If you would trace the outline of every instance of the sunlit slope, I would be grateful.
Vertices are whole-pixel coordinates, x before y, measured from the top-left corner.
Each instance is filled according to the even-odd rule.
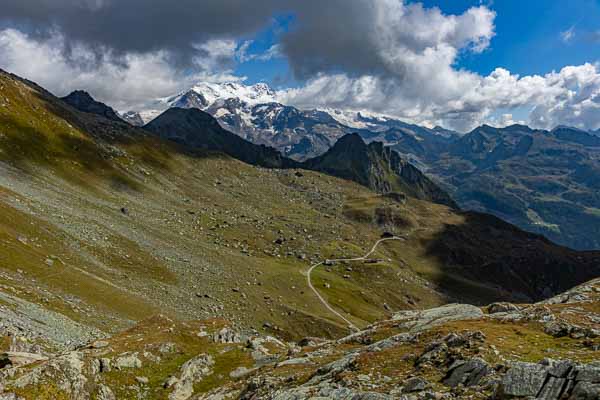
[[[385,230],[404,236],[407,240],[383,244],[373,256],[376,262],[326,266],[314,272],[316,286],[331,304],[361,326],[401,309],[429,307],[456,300],[484,303],[502,298],[539,299],[544,291],[557,292],[598,274],[598,254],[571,252],[502,223],[411,198],[402,203],[380,196],[357,184],[310,171],[261,169],[217,153],[189,153],[127,125],[76,111],[36,86],[0,73],[0,265],[2,292],[101,331],[112,332],[143,318],[162,313],[184,319],[222,316],[246,328],[275,330],[283,337],[297,338],[306,335],[335,335],[346,331],[344,324],[328,312],[308,288],[304,273],[312,264],[327,258],[363,256]],[[554,280],[554,271],[566,271],[564,279]]]

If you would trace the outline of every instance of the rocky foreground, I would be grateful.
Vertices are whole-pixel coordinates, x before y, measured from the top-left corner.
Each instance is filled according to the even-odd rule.
[[[600,399],[600,280],[595,280],[546,301],[530,305],[498,303],[482,308],[469,305],[453,304],[422,311],[404,311],[395,313],[392,319],[380,322],[337,340],[307,338],[297,343],[286,343],[276,338],[234,331],[224,320],[178,322],[162,316],[145,321],[114,337],[95,341],[84,347],[56,354],[47,349],[40,338],[33,340],[14,332],[5,338],[6,351],[1,358],[2,399],[94,399],[101,400],[124,399],[275,399],[279,400],[322,399],[534,399]]]

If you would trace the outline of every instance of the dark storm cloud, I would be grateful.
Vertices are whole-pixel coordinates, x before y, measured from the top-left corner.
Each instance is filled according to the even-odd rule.
[[[365,1],[329,0],[322,2],[317,6],[315,2],[308,1],[299,3],[295,9],[296,23],[292,25],[292,30],[282,37],[282,50],[288,58],[296,76],[303,78],[309,77],[319,72],[326,72],[336,69],[351,73],[359,73],[379,74],[385,72],[386,68],[378,52],[378,47],[374,44],[376,24],[372,18],[374,11],[374,3]]]
[[[82,43],[95,48],[110,48],[118,53],[137,52],[141,53],[159,50],[169,50],[180,55],[189,55],[196,51],[191,45],[214,38],[233,38],[250,33],[267,26],[273,15],[284,6],[283,2],[276,0],[79,0],[2,0],[0,12],[0,22],[23,25],[29,28],[30,34],[43,35],[53,30],[57,30],[62,33],[69,44]]]
[[[192,45],[216,38],[239,38],[269,26],[274,16],[280,14],[292,14],[294,19],[289,31],[281,33],[281,51],[288,59],[296,77],[308,78],[320,72],[343,71],[350,74],[362,74],[403,76],[403,63],[387,59],[390,52],[397,51],[398,43],[417,52],[440,41],[439,37],[432,38],[425,35],[415,35],[414,31],[422,31],[423,26],[412,26],[413,22],[435,24],[439,16],[430,12],[433,20],[422,18],[423,11],[416,5],[409,18],[394,20],[395,16],[407,13],[407,6],[400,0],[118,0],[2,0],[0,23],[23,24],[29,33],[38,36],[58,31],[64,35],[67,52],[73,44],[83,43],[101,56],[110,48],[117,55],[133,52],[142,53],[165,49],[171,53],[172,63],[180,66],[190,61],[192,56],[202,56],[202,51]],[[442,39],[452,41],[451,36]]]
[[[439,8],[425,8],[421,3],[396,0],[327,0],[318,4],[312,1],[297,2],[294,6],[297,24],[282,39],[282,50],[287,56],[297,76],[307,78],[321,72],[337,72],[342,71],[351,75],[374,75],[401,79],[411,73],[409,65],[417,59],[432,56],[438,58],[437,63],[456,57],[452,50],[468,49],[477,52],[486,48],[493,33],[494,13],[485,7],[474,7],[459,15],[444,15]]]

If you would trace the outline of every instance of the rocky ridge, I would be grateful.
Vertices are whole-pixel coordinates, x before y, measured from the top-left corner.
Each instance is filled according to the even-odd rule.
[[[1,373],[2,399],[41,399],[58,398],[81,399],[118,399],[123,398],[180,400],[203,399],[248,399],[298,400],[323,398],[336,399],[416,400],[421,399],[572,399],[589,400],[600,399],[600,315],[595,311],[600,303],[600,280],[595,280],[548,300],[534,304],[496,303],[483,308],[459,304],[451,304],[433,309],[395,313],[391,319],[378,322],[356,333],[334,340],[307,338],[295,343],[251,332],[236,332],[223,320],[180,322],[161,316],[145,321],[115,337],[95,341],[71,351],[49,355],[4,353]],[[570,328],[559,334],[551,327],[558,323]]]

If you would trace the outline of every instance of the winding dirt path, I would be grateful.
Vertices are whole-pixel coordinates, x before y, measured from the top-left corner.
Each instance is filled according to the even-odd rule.
[[[398,240],[406,240],[403,238],[394,236],[394,237],[379,239],[373,246],[368,253],[361,257],[352,258],[330,259],[325,260],[311,266],[307,273],[307,281],[308,285],[320,301],[328,310],[346,323],[351,330],[357,331],[360,329],[356,326],[339,312],[334,309],[321,295],[312,284],[311,275],[314,270],[318,267],[325,264],[327,262],[361,261],[366,259],[375,252],[378,246],[385,241]]]

